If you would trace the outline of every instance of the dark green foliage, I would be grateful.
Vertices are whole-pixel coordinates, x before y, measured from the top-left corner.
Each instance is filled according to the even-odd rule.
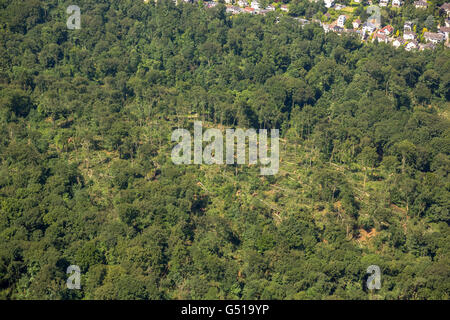
[[[9,0],[0,2],[0,299],[236,299],[449,299],[450,128],[449,117],[450,81],[450,52],[444,48],[413,53],[383,45],[361,44],[357,38],[324,33],[317,23],[302,27],[290,17],[245,15],[228,17],[222,4],[213,9],[161,0],[157,4],[131,0],[78,1],[82,14],[82,30],[66,30],[66,3],[59,1],[29,1]],[[261,177],[257,168],[250,166],[175,166],[170,160],[172,130],[179,127],[192,129],[192,118],[217,127],[279,128],[282,137],[280,171],[276,176]],[[365,289],[366,268],[375,263],[382,269],[382,289],[372,294]],[[71,264],[80,265],[82,291],[66,289],[66,268]],[[323,8],[322,4],[295,0],[290,14],[311,16]]]

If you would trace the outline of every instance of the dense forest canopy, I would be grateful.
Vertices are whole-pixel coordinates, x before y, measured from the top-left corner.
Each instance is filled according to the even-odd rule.
[[[256,16],[226,14],[223,3],[209,10],[198,5],[161,0],[156,3],[131,0],[75,0],[81,11],[81,30],[68,30],[66,8],[75,2],[57,0],[0,0],[0,298],[11,299],[448,299],[450,290],[450,235],[449,231],[450,185],[450,51],[441,45],[433,51],[409,52],[383,44],[362,44],[357,37],[325,33],[317,23],[302,27],[293,18],[272,13]],[[276,176],[261,176],[257,167],[245,165],[174,165],[170,158],[172,129],[192,127],[195,118],[215,128],[280,128],[281,139],[280,171]],[[366,268],[371,265],[380,265],[382,287],[372,292],[366,289]],[[81,290],[66,289],[67,266],[78,265],[81,270]]]

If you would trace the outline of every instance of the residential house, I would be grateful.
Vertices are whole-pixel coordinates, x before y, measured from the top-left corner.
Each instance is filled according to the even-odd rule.
[[[450,3],[445,3],[439,8],[447,14],[447,16],[450,16]]]
[[[361,24],[361,21],[358,19],[356,19],[356,20],[352,22],[353,27],[354,29],[358,29]]]
[[[419,51],[422,51],[427,49],[431,49],[431,50],[435,49],[436,45],[433,43],[430,42],[425,44],[420,44],[419,47]]]
[[[420,9],[427,9],[428,5],[428,3],[426,1],[422,0],[417,0],[419,1],[415,1],[414,4],[415,8]]]
[[[403,4],[404,3],[400,0],[392,0],[392,7],[401,7]]]
[[[327,8],[331,8],[334,4],[334,0],[324,0],[325,6]]]
[[[243,10],[244,13],[255,14],[256,14],[256,12],[254,8],[249,7],[245,7]]]
[[[344,31],[344,28],[340,26],[336,25],[332,28],[332,31],[340,34]]]
[[[217,2],[211,1],[207,2],[205,2],[205,6],[208,8],[212,8],[216,6],[217,4]]]
[[[409,42],[405,45],[405,50],[409,51],[418,49],[419,47],[419,45],[417,41],[414,40]]]
[[[340,15],[337,20],[337,26],[342,27],[340,28],[344,28],[345,23],[347,19],[348,18],[344,15]]]
[[[297,17],[295,18],[294,19],[298,21],[302,26],[310,23],[310,21],[309,20]]]
[[[395,48],[399,48],[399,47],[404,45],[407,42],[403,39],[401,38],[397,38],[393,40],[392,44]]]
[[[378,31],[379,34],[383,34],[387,36],[391,35],[392,34],[394,30],[392,26],[388,25],[382,28]]]
[[[425,32],[424,34],[424,38],[427,42],[431,42],[436,44],[441,42],[444,41],[445,37],[445,35],[441,33]]]
[[[268,5],[266,8],[266,10],[271,11],[275,11],[276,7],[275,9],[275,6],[271,5]]]
[[[413,29],[414,23],[411,21],[406,21],[404,24],[404,31],[413,31]]]
[[[341,4],[336,4],[334,8],[336,10],[340,10],[346,7],[345,5]]]
[[[438,33],[440,33],[444,34],[445,38],[445,40],[449,41],[447,40],[449,40],[450,27],[440,27],[438,31]]]
[[[389,0],[380,0],[379,5],[380,7],[384,7],[388,6],[389,2]]]
[[[376,26],[369,22],[367,22],[363,24],[362,28],[363,34],[371,34],[376,30]]]
[[[414,32],[410,31],[404,31],[403,38],[405,40],[415,40],[416,38],[416,34]]]
[[[446,27],[450,27],[450,20],[448,17],[445,21],[445,25]]]
[[[385,35],[384,34],[376,33],[373,38],[372,42],[378,41],[379,42],[387,43],[389,42],[389,38]]]
[[[253,0],[251,3],[251,8],[256,9],[254,10],[259,10],[260,8],[259,2],[257,0]]]
[[[288,12],[289,12],[288,6],[286,5],[281,5],[280,7],[281,11]]]
[[[242,12],[242,9],[240,7],[236,6],[227,6],[226,11],[227,12],[233,14],[238,14]]]
[[[238,6],[243,7],[248,7],[249,5],[247,1],[245,0],[238,0]]]

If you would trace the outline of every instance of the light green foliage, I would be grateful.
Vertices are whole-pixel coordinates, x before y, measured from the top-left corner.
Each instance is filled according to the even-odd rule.
[[[82,15],[81,30],[65,30],[65,10],[60,1],[7,1],[1,1],[0,64],[0,299],[266,299],[449,299],[449,161],[450,150],[449,99],[450,52],[441,47],[433,51],[411,53],[373,44],[362,45],[356,37],[325,34],[320,26],[311,24],[302,28],[292,17],[260,16],[240,15],[227,17],[223,4],[209,10],[171,1],[149,2],[125,0],[101,1],[78,1]],[[280,128],[280,169],[278,175],[261,177],[257,166],[208,165],[175,166],[171,161],[171,131],[176,128],[192,129],[193,120],[202,120],[207,127]],[[366,291],[366,268],[373,263],[382,269],[382,288],[372,295]],[[81,290],[66,290],[67,266],[74,264],[82,268]],[[312,10],[323,5],[298,0],[290,5],[292,15],[313,16]]]

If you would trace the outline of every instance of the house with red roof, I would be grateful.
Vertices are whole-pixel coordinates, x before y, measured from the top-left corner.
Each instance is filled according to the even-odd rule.
[[[388,25],[382,28],[378,31],[379,34],[383,34],[387,36],[391,35],[392,34],[394,30],[392,26]]]
[[[256,13],[254,8],[248,7],[246,7],[242,10],[246,13],[254,14]]]

